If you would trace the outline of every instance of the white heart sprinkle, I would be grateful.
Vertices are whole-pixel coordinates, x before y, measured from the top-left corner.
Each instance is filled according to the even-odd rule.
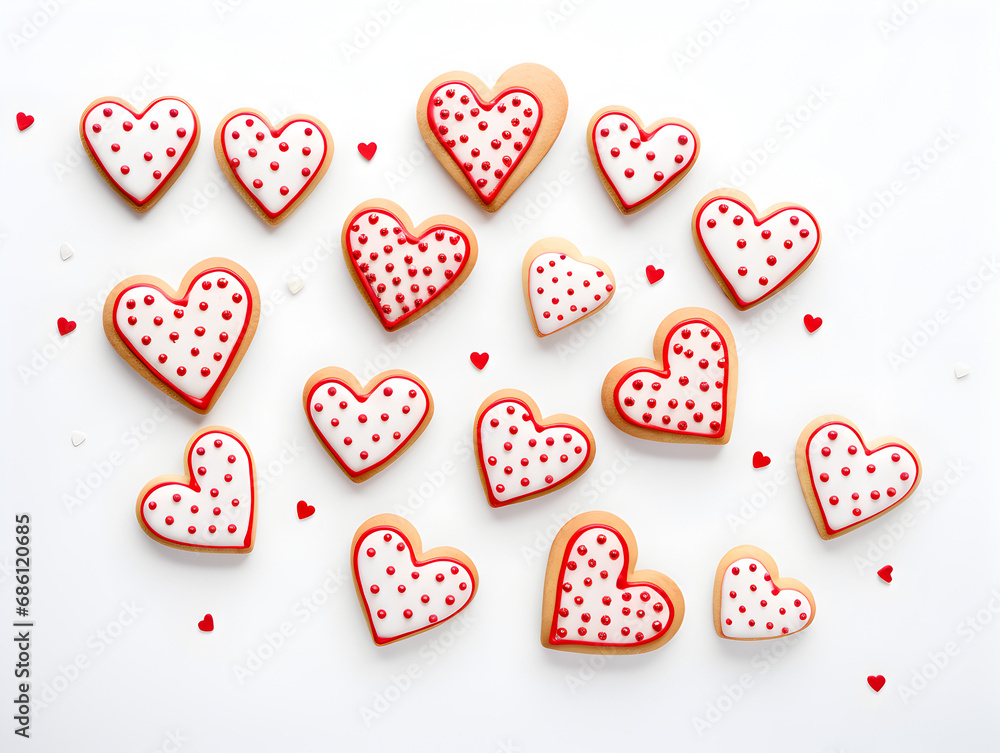
[[[59,250],[60,256],[62,260],[66,260],[74,255],[74,249],[67,243],[62,243]]]
[[[291,276],[286,281],[287,287],[292,295],[295,295],[303,289],[304,285],[303,281],[298,276]]]
[[[81,431],[77,430],[72,432],[71,437],[71,441],[74,447],[81,445],[87,439],[86,435]]]
[[[971,370],[968,364],[961,362],[956,362],[954,366],[954,373],[956,378],[960,379],[968,375]]]

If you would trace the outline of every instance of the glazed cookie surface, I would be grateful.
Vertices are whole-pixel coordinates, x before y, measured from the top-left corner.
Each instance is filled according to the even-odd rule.
[[[443,547],[422,551],[420,538],[415,528],[403,518],[389,514],[373,516],[359,527],[352,542],[351,560],[356,592],[374,643],[381,646],[415,635],[445,622],[467,607],[478,590],[479,575],[472,561],[458,549]]]
[[[473,74],[457,71],[438,76],[423,91],[417,104],[417,122],[425,141],[441,164],[474,200],[487,211],[493,212],[499,209],[546,154],[562,128],[568,106],[565,88],[556,74],[541,65],[521,63],[503,73],[494,87],[489,88]]]
[[[601,399],[606,414],[613,424],[626,433],[653,441],[722,444],[728,443],[733,424],[738,373],[736,350],[731,330],[719,316],[705,309],[687,308],[672,312],[657,328],[652,349],[658,360],[633,358],[619,363],[605,377]]]
[[[679,182],[693,167],[700,151],[700,139],[693,126],[685,121],[673,118],[662,119],[645,127],[637,115],[628,108],[613,106],[601,109],[592,118],[587,128],[588,149],[598,175],[612,199],[623,214],[631,214],[640,210],[663,195]]]
[[[92,162],[106,182],[137,212],[146,212],[162,197],[187,166],[195,151],[200,138],[200,123],[196,113],[189,103],[177,97],[164,97],[154,100],[141,113],[125,100],[109,97],[95,100],[85,110],[81,118],[79,129],[82,142]]]
[[[680,627],[684,614],[684,601],[680,591],[671,579],[655,570],[634,570],[638,553],[634,534],[624,521],[607,512],[589,512],[576,516],[564,525],[552,544],[545,577],[541,637],[542,644],[548,648],[582,653],[623,654],[643,653],[659,648],[671,639]]]

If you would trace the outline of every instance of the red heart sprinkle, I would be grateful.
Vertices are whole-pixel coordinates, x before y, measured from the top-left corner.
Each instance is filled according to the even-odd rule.
[[[469,356],[472,363],[477,369],[482,370],[486,365],[489,359],[489,354],[485,352],[482,353],[474,352]]]
[[[214,622],[213,617],[210,613],[206,613],[203,619],[198,622],[198,628],[203,632],[212,632],[214,629]]]
[[[814,317],[808,314],[804,316],[803,321],[806,328],[809,333],[813,333],[822,326],[823,322],[822,318],[818,317]]]
[[[374,141],[369,143],[359,143],[357,148],[359,152],[365,159],[370,161],[376,153],[377,145]]]
[[[60,335],[64,336],[72,332],[76,329],[77,325],[76,321],[68,320],[64,317],[60,317],[57,322],[58,330]]]
[[[297,515],[300,520],[310,517],[315,513],[315,507],[306,503],[304,500],[300,500],[297,504]]]
[[[875,675],[873,676],[868,676],[867,681],[870,687],[877,693],[884,687],[886,680],[884,676],[880,675]]]
[[[764,455],[761,451],[756,451],[753,456],[752,463],[755,469],[766,467],[771,463],[771,457]]]
[[[22,112],[18,112],[16,117],[18,130],[23,132],[33,124],[35,119],[32,115],[28,115]]]
[[[664,270],[656,268],[654,265],[647,265],[645,272],[649,284],[654,284],[664,277]]]
[[[892,583],[892,577],[893,567],[890,565],[886,565],[877,571],[877,576],[887,583]]]

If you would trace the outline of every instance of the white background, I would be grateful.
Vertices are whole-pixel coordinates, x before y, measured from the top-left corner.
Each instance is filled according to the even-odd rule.
[[[990,2],[713,2],[709,3],[435,2],[357,5],[295,2],[97,3],[17,0],[2,10],[0,172],[5,337],[0,616],[13,616],[13,514],[32,517],[32,740],[13,743],[13,627],[0,634],[4,750],[161,751],[384,749],[448,750],[690,749],[697,740],[749,750],[925,750],[994,745],[1000,631],[996,496],[998,323],[996,145],[997,8]],[[109,286],[126,274],[151,274],[175,285],[191,265],[211,255],[229,256],[250,270],[269,303],[249,353],[210,417],[163,400],[106,342],[98,314]],[[590,508],[618,513],[636,531],[640,566],[667,572],[684,592],[688,614],[676,638],[656,653],[598,661],[542,648],[538,639],[544,558],[559,521]],[[482,212],[429,154],[415,126],[414,105],[425,83],[446,70],[467,69],[489,82],[524,60],[545,64],[559,73],[570,95],[567,123],[548,156],[495,216]],[[655,327],[671,310],[688,304],[713,308],[729,322],[739,342],[740,378],[733,441],[721,448],[647,443],[617,431],[601,412],[600,385],[607,370],[624,357],[649,357]],[[339,229],[352,206],[379,195],[400,203],[416,222],[443,211],[467,220],[480,240],[479,264],[461,290],[432,315],[394,335],[383,332],[351,282],[339,251]],[[453,622],[386,648],[373,645],[346,573],[354,528],[373,514],[401,509],[429,546],[456,545],[475,559],[483,582],[464,625]],[[250,556],[195,555],[162,547],[143,535],[134,517],[135,495],[153,475],[182,472],[182,448],[195,429],[217,422],[245,435],[263,474],[256,548]],[[817,261],[783,296],[743,314],[731,306],[698,257],[689,231],[692,207],[709,190],[736,184],[761,206],[794,200],[813,210],[825,234]],[[795,478],[792,454],[801,427],[827,411],[847,415],[871,439],[890,433],[910,441],[925,463],[922,487],[898,511],[834,542],[819,539]],[[351,484],[314,440],[300,405],[307,376],[330,364],[368,376],[384,367],[411,369],[433,390],[437,411],[425,435],[391,468],[361,486]],[[504,510],[487,507],[470,450],[472,416],[483,397],[504,386],[526,390],[546,413],[569,412],[587,421],[597,437],[597,459],[584,478],[555,494]],[[110,94],[142,106],[160,95],[182,95],[199,111],[204,137],[186,172],[151,212],[137,216],[83,158],[76,123],[88,102]],[[337,147],[329,173],[301,209],[276,229],[262,223],[221,177],[210,138],[223,114],[247,105],[279,118],[300,111],[320,117],[332,132]],[[695,124],[704,142],[697,166],[670,194],[633,217],[620,216],[590,165],[583,134],[591,113],[608,104],[628,105],[648,122],[673,115]],[[712,582],[721,554],[741,542],[759,545],[816,594],[818,618],[797,640],[739,644],[718,638],[712,628]],[[613,266],[619,292],[599,321],[539,341],[524,311],[520,279],[522,255],[534,241],[560,234]],[[809,336],[801,323],[806,312],[824,318],[822,329]],[[59,316],[78,321],[76,333],[58,338]],[[472,350],[491,353],[482,373],[468,363]],[[37,118],[23,134],[13,124],[19,109]],[[379,144],[370,164],[355,151],[360,141]],[[643,276],[650,262],[667,272],[654,287]],[[296,519],[299,498],[316,506],[312,519]],[[774,459],[765,470],[750,467],[758,448]],[[306,287],[292,298],[284,281],[295,273]],[[216,631],[202,635],[195,623],[212,612]],[[874,575],[884,563],[896,568],[891,586]],[[870,673],[888,678],[878,695],[865,682]],[[951,370],[959,359],[973,368],[962,381]],[[57,250],[66,241],[77,253],[64,263]],[[86,443],[72,448],[71,431],[86,432]]]

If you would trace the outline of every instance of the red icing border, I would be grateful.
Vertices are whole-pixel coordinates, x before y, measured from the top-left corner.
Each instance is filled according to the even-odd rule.
[[[474,86],[463,80],[453,80],[441,84],[432,91],[428,99],[427,117],[430,130],[458,167],[475,192],[485,204],[489,205],[501,191],[509,178],[520,164],[523,157],[529,150],[540,128],[544,114],[542,99],[530,90],[520,86],[510,87],[498,93],[488,102],[483,102]],[[462,164],[454,152],[446,145],[445,141],[434,125],[435,121],[432,117],[434,106],[433,99],[443,87],[459,85],[469,88],[479,107],[490,112],[498,101],[509,94],[522,93],[529,95],[538,103],[538,116],[535,127],[527,139],[523,149],[518,153],[509,169],[490,194],[484,194],[479,188],[469,174],[462,168]]]
[[[725,435],[729,406],[727,402],[730,374],[730,363],[727,340],[714,324],[704,319],[694,318],[679,322],[672,327],[664,340],[662,359],[664,369],[660,370],[644,367],[637,367],[629,370],[620,378],[614,390],[615,409],[624,421],[641,428],[650,429],[680,436],[698,436],[712,438],[719,438]],[[711,329],[720,339],[726,364],[722,389],[722,406],[720,428],[717,432],[678,431],[673,429],[636,421],[621,410],[620,401],[620,387],[635,374],[641,372],[646,373],[653,372],[667,379],[670,374],[668,349],[674,333],[680,328],[693,325],[704,325]]]
[[[483,474],[486,478],[486,491],[489,498],[489,502],[492,507],[501,507],[513,504],[526,497],[538,495],[545,493],[557,486],[574,480],[593,453],[593,446],[586,432],[581,431],[579,427],[567,423],[539,424],[532,410],[523,400],[515,397],[503,397],[491,403],[483,409],[476,424],[475,448],[479,464],[483,469]],[[494,407],[506,403],[515,403],[521,406],[528,414],[536,431],[553,428],[570,429],[582,436],[587,446],[587,452],[579,467],[566,477],[548,486],[516,496],[504,501],[497,499],[487,473],[482,442],[482,424],[488,412]]]
[[[870,450],[857,430],[848,424],[837,421],[830,421],[818,427],[810,436],[805,447],[805,455],[812,491],[824,523],[827,533],[831,535],[844,533],[867,523],[875,516],[873,515],[861,518],[856,522],[842,528],[836,529],[831,528],[826,513],[826,508],[816,486],[815,477],[811,463],[809,452],[812,441],[821,431],[831,426],[847,430],[858,437],[866,457],[870,456],[885,449],[894,448],[912,458],[916,467],[914,482],[910,489],[891,505],[879,511],[874,515],[880,515],[896,507],[909,497],[917,487],[916,479],[920,478],[922,470],[919,459],[911,450],[897,443],[889,443],[881,446],[874,450]]]
[[[152,107],[161,101],[170,100],[183,103],[195,116],[191,134],[189,135],[188,142],[173,168],[163,176],[158,186],[144,199],[140,200],[127,191],[117,180],[101,159],[92,142],[88,130],[83,128],[84,137],[87,142],[88,150],[100,166],[101,171],[122,193],[138,206],[143,206],[151,201],[163,190],[179,167],[184,164],[189,152],[198,139],[200,124],[196,113],[189,103],[176,96],[165,96],[152,101],[141,113],[137,113],[130,107],[117,100],[112,99],[104,100],[95,104],[84,113],[81,122],[86,122],[87,117],[97,108],[112,104],[121,107],[131,113],[137,120],[141,120]]]
[[[277,139],[287,127],[295,123],[307,123],[316,129],[323,141],[323,154],[319,162],[321,167],[327,155],[329,146],[324,128],[320,127],[316,121],[303,118],[294,119],[283,124],[279,130],[275,130],[259,113],[245,111],[233,115],[225,121],[220,132],[222,136],[219,140],[228,168],[255,204],[271,219],[275,219],[288,209],[309,186],[320,172],[319,168],[312,172],[299,191],[288,199],[279,211],[273,213],[261,203],[251,189],[243,180],[237,168],[232,167],[230,156],[226,148],[225,134],[229,124],[239,117],[251,117],[260,121],[268,130],[272,138]]]
[[[748,307],[781,290],[817,253],[821,236],[819,223],[811,212],[799,205],[785,206],[759,219],[755,212],[743,202],[734,197],[721,195],[714,197],[703,205],[699,211],[695,223],[699,243],[702,247],[712,266],[725,282],[726,288],[731,296],[738,301],[741,307]],[[752,301],[745,301],[737,293],[730,281],[728,276],[718,265],[710,247],[706,242],[701,230],[701,218],[705,210],[720,201],[724,201],[735,204],[741,207],[750,215],[753,220],[755,227],[759,227],[777,215],[787,211],[801,212],[809,217],[817,229],[816,238],[812,249],[809,254],[768,292]]]
[[[187,458],[187,473],[189,477],[189,483],[183,484],[178,481],[167,481],[150,488],[143,497],[140,506],[144,528],[154,537],[163,541],[195,549],[203,549],[222,550],[226,549],[241,550],[248,548],[253,540],[255,521],[256,489],[255,468],[251,453],[245,442],[231,432],[213,429],[203,431],[191,442]],[[145,516],[146,502],[155,491],[165,486],[179,485],[186,486],[196,492],[200,492],[201,488],[197,481],[197,475],[194,471],[193,456],[200,441],[208,434],[223,434],[235,440],[244,450],[248,459],[250,479],[250,512],[248,518],[248,526],[242,546],[224,546],[195,544],[166,537],[155,530],[149,523]]]
[[[241,276],[229,268],[218,266],[203,270],[192,280],[182,298],[176,299],[170,296],[159,286],[144,282],[135,284],[123,289],[116,299],[112,311],[112,323],[119,338],[140,362],[159,380],[171,388],[183,401],[196,408],[203,409],[209,405],[230,368],[237,353],[240,349],[251,320],[255,304],[250,288]],[[206,275],[217,272],[225,272],[240,281],[247,300],[247,316],[237,336],[230,354],[212,386],[203,398],[195,398],[183,392],[155,366],[147,361],[136,349],[131,341],[120,329],[117,314],[122,297],[135,288],[152,288],[157,290],[169,301],[177,305],[187,307],[190,294],[199,280]]]
[[[359,535],[352,554],[352,567],[354,579],[362,596],[365,614],[373,640],[378,645],[386,645],[410,636],[428,629],[427,624],[409,632],[388,638],[380,638],[373,621],[369,603],[361,584],[358,563],[358,556],[362,543],[371,533],[382,530],[397,534],[406,542],[411,562],[415,568],[435,562],[447,562],[460,567],[468,574],[470,581],[470,597],[462,606],[450,615],[429,626],[434,627],[444,623],[456,616],[468,606],[477,590],[477,582],[474,574],[465,563],[460,560],[448,557],[437,557],[420,561],[416,559],[412,543],[405,533],[398,528],[390,525],[379,525],[365,530]]]
[[[317,383],[309,394],[309,404],[310,408],[307,412],[308,419],[325,448],[333,454],[346,474],[353,478],[366,474],[391,462],[406,446],[413,436],[422,427],[427,415],[426,408],[417,423],[401,442],[398,448],[381,461],[368,466],[358,471],[354,471],[350,467],[327,441],[322,431],[315,423],[311,408],[313,404],[313,397],[320,388],[330,384],[335,384],[345,388],[362,403],[366,403],[368,399],[382,384],[391,379],[404,379],[425,395],[427,407],[431,405],[431,396],[427,389],[420,383],[399,374],[392,374],[379,381],[372,389],[362,395],[357,394],[350,385],[341,379],[333,377],[324,379]]]
[[[627,581],[627,574],[632,564],[631,552],[625,539],[617,530],[606,524],[596,523],[580,527],[568,541],[563,552],[552,615],[549,643],[556,645],[612,646],[618,648],[639,646],[655,641],[669,631],[674,619],[676,608],[666,592],[658,585],[645,581]],[[615,536],[620,543],[624,555],[621,572],[616,579],[616,587],[621,590],[630,587],[647,587],[661,595],[670,608],[669,617],[659,632],[641,641],[631,641],[627,643],[613,642],[571,640],[559,638],[557,634],[559,611],[563,594],[561,585],[565,580],[566,567],[570,557],[575,548],[575,543],[584,532],[595,528],[607,531]]]

